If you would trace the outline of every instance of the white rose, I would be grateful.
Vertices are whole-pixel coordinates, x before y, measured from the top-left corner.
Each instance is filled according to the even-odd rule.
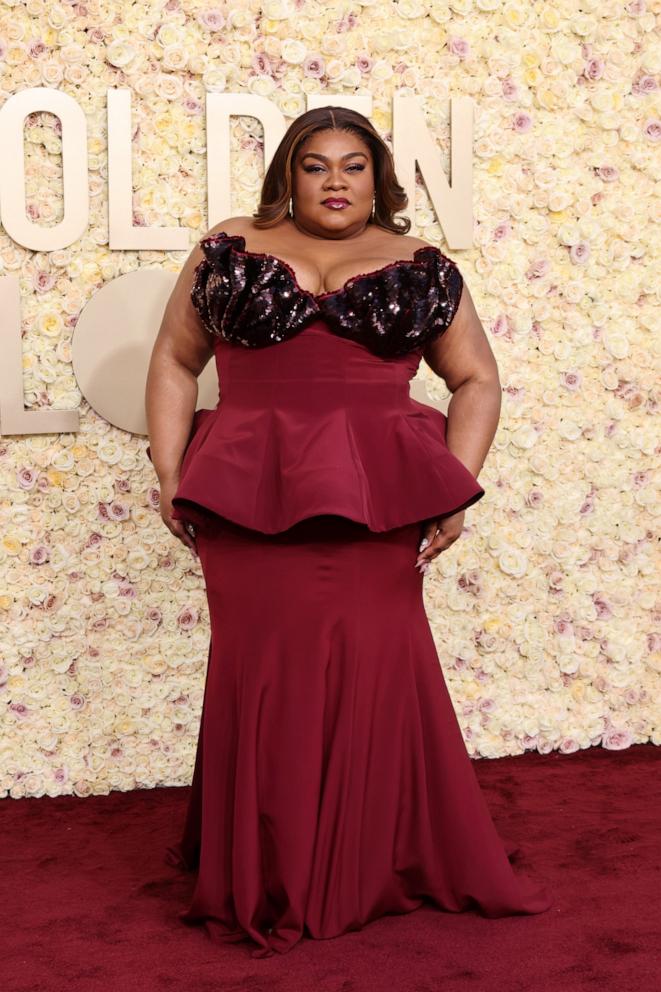
[[[87,78],[89,74],[87,67],[79,65],[70,65],[66,67],[64,74],[64,78],[73,85],[81,86]],[[90,168],[93,168],[91,161],[90,163]]]
[[[388,80],[393,77],[393,70],[390,61],[385,59],[380,59],[374,62],[371,75],[373,79],[380,82]]]
[[[276,88],[275,81],[269,76],[252,76],[248,81],[248,92],[253,93],[258,96],[270,96]]]
[[[520,577],[524,576],[527,572],[528,558],[524,553],[513,547],[509,547],[501,552],[498,558],[498,566],[505,574]]]
[[[283,20],[287,19],[293,14],[288,0],[266,0],[261,5],[264,17],[273,20]]]
[[[536,444],[538,440],[538,435],[532,424],[523,424],[515,430],[511,432],[509,439],[510,443],[515,447],[524,450],[532,449]]]
[[[107,465],[114,465],[118,463],[122,457],[123,451],[120,445],[115,441],[109,438],[101,440],[96,450],[96,456]],[[112,490],[108,490],[105,499],[112,499],[113,495]]]
[[[171,70],[182,70],[186,67],[188,60],[186,52],[181,44],[173,44],[166,47],[163,53],[162,64],[164,68]]]
[[[184,39],[184,34],[180,27],[171,23],[167,23],[161,25],[157,32],[156,39],[159,45],[166,49],[170,46],[180,45]]]
[[[64,67],[55,61],[47,61],[41,65],[41,72],[42,78],[46,86],[54,87],[62,81],[64,77]]]
[[[221,92],[225,90],[227,86],[227,72],[221,67],[210,67],[204,74],[202,81],[205,89],[211,92]]]
[[[297,65],[302,63],[305,59],[308,53],[307,47],[301,42],[295,39],[289,38],[282,42],[281,58],[289,64]]]
[[[625,335],[614,329],[608,329],[603,336],[603,345],[607,352],[615,358],[622,359],[626,357],[629,353],[629,344]]]
[[[139,547],[130,549],[127,556],[127,563],[130,568],[140,571],[143,571],[151,565],[151,557],[145,548]]]
[[[155,89],[157,94],[163,98],[169,100],[180,100],[183,92],[183,85],[182,81],[178,76],[163,73],[159,74]]]
[[[63,322],[60,314],[55,310],[42,310],[38,316],[36,322],[36,326],[39,332],[47,337],[52,338],[58,337],[61,333],[63,329]]]
[[[286,118],[293,118],[297,117],[305,111],[305,101],[302,95],[295,95],[294,94],[281,98],[278,102],[278,107]]]
[[[124,41],[119,40],[111,43],[106,50],[106,58],[108,62],[116,67],[121,68],[125,67],[135,58],[136,52],[131,45]]]
[[[582,430],[579,424],[569,418],[562,416],[559,419],[556,425],[556,431],[558,436],[570,441],[576,441],[581,435]]]

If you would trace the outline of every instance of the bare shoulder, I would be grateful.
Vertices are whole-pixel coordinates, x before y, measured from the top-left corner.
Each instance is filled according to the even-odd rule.
[[[432,247],[429,243],[419,238],[406,235],[404,236],[398,236],[398,242],[406,244],[408,250],[413,252],[420,248],[427,247]]]
[[[412,258],[417,250],[424,248],[432,248],[440,253],[443,258],[456,265],[458,264],[456,260],[452,256],[447,254],[443,249],[424,240],[416,237],[408,236],[399,236],[395,235],[396,242],[400,243],[402,247],[406,246],[406,250]],[[402,251],[402,256],[405,254]]]
[[[244,235],[254,229],[253,217],[247,216],[235,216],[224,219],[210,228],[204,237],[210,236],[222,232],[234,235]]]
[[[428,242],[416,237],[408,235],[402,235],[391,232],[384,232],[380,241],[383,251],[392,255],[393,260],[408,257],[412,258],[414,254],[418,249],[426,247],[431,247]]]

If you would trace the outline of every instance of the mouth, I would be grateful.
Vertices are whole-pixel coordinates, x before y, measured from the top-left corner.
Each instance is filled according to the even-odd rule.
[[[341,197],[330,197],[321,202],[322,204],[332,209],[341,209],[346,207],[350,205],[348,199]]]

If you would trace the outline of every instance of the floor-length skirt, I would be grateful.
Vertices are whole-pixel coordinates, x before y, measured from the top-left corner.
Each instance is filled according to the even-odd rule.
[[[497,833],[468,754],[444,679],[423,601],[423,577],[415,566],[422,526],[416,522],[380,534],[340,516],[309,517],[282,533],[267,535],[214,516],[197,523],[197,545],[208,597],[211,637],[200,730],[190,799],[181,839],[166,850],[167,863],[196,873],[192,902],[178,918],[204,927],[212,940],[251,940],[253,958],[286,952],[304,936],[326,939],[359,928],[385,914],[410,912],[426,902],[452,913],[472,909],[487,917],[544,912],[552,903],[546,888],[514,869],[508,857],[517,849]]]

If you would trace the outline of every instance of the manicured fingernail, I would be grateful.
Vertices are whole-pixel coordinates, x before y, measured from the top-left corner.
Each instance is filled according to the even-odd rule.
[[[429,544],[429,540],[427,538],[423,538],[419,547],[419,551],[423,551],[427,546]]]

